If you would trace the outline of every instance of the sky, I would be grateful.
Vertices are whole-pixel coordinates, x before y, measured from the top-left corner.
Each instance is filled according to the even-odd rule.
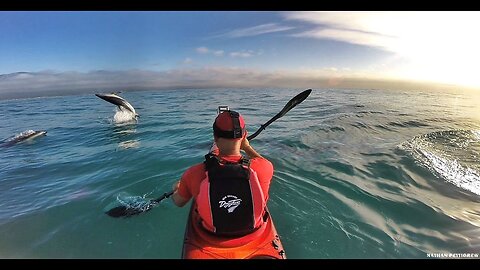
[[[314,12],[180,11],[146,11],[142,12],[112,11],[98,12],[86,11],[34,11],[30,12],[0,11],[0,92],[10,92],[73,88],[83,89],[94,88],[217,87],[261,87],[282,85],[289,87],[388,87],[383,81],[412,83],[425,82],[480,88],[480,78],[477,74],[477,66],[480,61],[480,36],[477,31],[480,24],[480,12],[435,11],[413,12],[384,11],[380,12]]]

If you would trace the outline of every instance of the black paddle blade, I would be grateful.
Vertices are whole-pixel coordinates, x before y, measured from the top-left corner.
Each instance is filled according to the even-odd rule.
[[[112,217],[118,218],[119,217],[128,217],[142,213],[147,211],[151,209],[151,207],[139,209],[140,208],[131,208],[123,206],[120,206],[113,208],[106,212],[106,214]]]
[[[302,102],[309,96],[312,91],[312,89],[308,89],[297,95],[288,102],[284,107],[281,112],[277,115],[278,117],[278,118],[283,116],[284,115],[293,108],[297,105]]]
[[[119,217],[126,216],[128,214],[127,210],[128,208],[124,206],[119,206],[114,208],[113,208],[106,212],[105,213],[110,216],[113,217],[117,218]]]
[[[312,90],[313,89],[309,89],[304,91],[297,95],[288,102],[281,111],[264,124],[253,134],[247,137],[249,141],[253,139],[263,131],[266,127],[279,118],[280,118],[297,105],[302,102],[308,97]]]
[[[133,207],[121,206],[115,207],[106,212],[105,213],[110,216],[115,218],[122,217],[129,217],[135,215],[151,210],[153,206],[154,206],[158,203],[151,203],[142,207]]]

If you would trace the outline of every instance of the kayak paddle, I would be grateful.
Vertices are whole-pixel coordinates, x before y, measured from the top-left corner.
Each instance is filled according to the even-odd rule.
[[[155,206],[159,204],[163,200],[171,196],[174,192],[173,189],[171,192],[165,193],[160,197],[156,199],[147,201],[135,201],[134,199],[128,202],[122,200],[122,205],[113,208],[107,211],[106,214],[112,217],[127,217],[151,210]],[[247,137],[249,141],[253,139],[257,136],[269,125],[276,120],[280,118],[297,105],[302,102],[308,97],[312,90],[308,89],[297,95],[288,102],[281,111],[268,121],[264,124],[253,134]]]
[[[280,118],[297,105],[303,101],[308,97],[312,90],[308,89],[297,95],[288,102],[280,112],[264,124],[253,134],[247,137],[249,141],[256,137],[258,135],[269,125],[276,120]]]

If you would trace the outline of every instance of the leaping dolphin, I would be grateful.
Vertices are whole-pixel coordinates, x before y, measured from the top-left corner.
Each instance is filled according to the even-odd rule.
[[[111,93],[107,94],[94,94],[98,97],[106,101],[118,106],[119,109],[121,110],[125,109],[131,112],[137,117],[139,116],[136,112],[133,106],[127,101],[123,98],[114,93]]]
[[[31,140],[38,137],[43,136],[47,134],[47,130],[40,130],[36,131],[32,130],[27,130],[23,132],[22,132],[15,136],[9,139],[5,140],[2,146],[5,147],[11,146],[28,140]]]

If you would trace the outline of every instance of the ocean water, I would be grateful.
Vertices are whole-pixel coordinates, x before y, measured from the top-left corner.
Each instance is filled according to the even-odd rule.
[[[288,258],[427,258],[428,253],[480,253],[480,94],[461,92],[364,90],[314,89],[307,99],[264,130],[251,144],[274,164],[275,171],[270,190],[269,208],[285,249]],[[172,185],[189,166],[202,161],[212,142],[211,126],[218,105],[227,105],[243,114],[250,134],[281,110],[289,99],[305,89],[192,89],[133,92],[120,94],[133,105],[140,116],[137,123],[115,123],[116,107],[90,94],[0,101],[0,139],[7,139],[27,130],[46,130],[48,135],[7,147],[0,147],[0,258],[180,258],[184,231],[189,207],[178,208],[167,199],[150,211],[130,218],[111,218],[104,213],[120,194],[156,198],[170,190]]]

